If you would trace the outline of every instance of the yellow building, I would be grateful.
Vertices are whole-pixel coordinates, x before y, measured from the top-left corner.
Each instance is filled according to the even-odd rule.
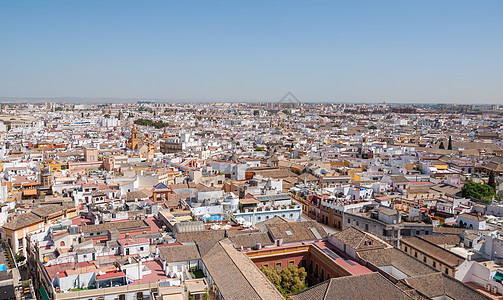
[[[364,172],[362,168],[353,168],[348,170],[348,175],[351,176],[351,180],[354,182],[359,182],[361,180],[361,176],[358,173]]]
[[[41,165],[41,169],[48,168],[50,172],[60,171],[60,170],[64,169],[65,164],[66,166],[68,165],[60,162],[52,162],[44,165]]]
[[[77,212],[75,206],[46,205],[32,210],[29,212],[18,215],[8,222],[5,223],[2,227],[6,235],[1,237],[7,240],[14,254],[21,253],[26,257],[27,253],[26,249],[27,245],[26,238],[27,234],[55,223],[61,219],[77,217]]]

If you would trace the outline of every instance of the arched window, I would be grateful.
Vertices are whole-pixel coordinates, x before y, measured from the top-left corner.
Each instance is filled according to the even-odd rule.
[[[60,242],[60,247],[64,247],[65,246],[65,242],[63,241]]]

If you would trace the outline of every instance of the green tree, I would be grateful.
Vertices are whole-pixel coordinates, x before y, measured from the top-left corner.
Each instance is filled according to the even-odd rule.
[[[307,288],[306,277],[307,277],[307,273],[303,267],[299,268],[300,267],[294,265],[284,269],[278,271],[274,269],[263,266],[260,269],[266,276],[276,287],[282,294],[286,297],[291,294],[299,292]]]
[[[254,110],[253,114],[255,115],[253,116],[258,116],[260,114],[259,110]]]
[[[7,131],[10,131],[12,126],[10,125],[12,124],[8,124],[7,129]]]
[[[289,295],[290,294],[300,292],[306,288],[306,280],[307,273],[304,268],[300,268],[297,266],[291,266],[281,270],[280,274],[282,281],[281,279],[283,289],[287,291]]]
[[[495,195],[495,189],[492,187],[488,185],[484,184],[476,183],[472,181],[467,181],[464,185],[461,192],[462,196],[466,198],[473,198],[486,202],[491,202],[491,198]]]
[[[147,119],[138,119],[134,121],[135,124],[143,126],[152,126],[158,129],[161,128],[163,128],[169,126],[169,123],[166,123],[162,121],[154,121]]]
[[[443,141],[441,141],[439,147],[439,149],[445,149],[445,147]]]
[[[373,125],[369,127],[370,130],[374,130],[377,129],[377,126]]]
[[[56,106],[55,111],[61,111],[64,109],[61,107],[57,107]]]
[[[493,188],[494,189],[496,189],[496,183],[494,173],[492,170],[489,174],[488,183],[487,185]]]
[[[21,262],[25,260],[25,256],[21,253],[19,253],[15,255],[15,258],[16,262]]]
[[[453,137],[449,136],[448,146],[448,150],[452,150],[452,138]]]
[[[264,273],[271,283],[273,283],[279,290],[279,288],[281,285],[281,277],[279,274],[279,272],[272,268],[267,267],[265,266],[261,266],[260,270]]]

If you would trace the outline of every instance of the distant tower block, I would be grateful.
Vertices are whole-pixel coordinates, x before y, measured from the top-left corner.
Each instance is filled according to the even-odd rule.
[[[93,162],[98,160],[98,149],[93,147],[88,147],[90,148],[85,148],[84,153],[84,158],[85,162]]]
[[[289,92],[285,94],[281,100],[277,103],[277,106],[283,108],[296,108],[302,104],[300,100],[290,91]]]

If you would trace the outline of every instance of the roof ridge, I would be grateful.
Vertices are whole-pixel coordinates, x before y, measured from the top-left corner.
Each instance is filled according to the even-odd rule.
[[[366,238],[366,236],[367,236],[365,232],[361,232],[363,235],[359,242],[358,242],[357,246],[355,250],[359,248],[361,244]]]
[[[327,286],[327,287],[324,294],[323,298],[324,300],[327,299],[327,295],[329,290],[330,290],[330,287],[332,282],[332,278],[331,278],[328,283]]]
[[[467,260],[467,259],[456,253],[448,250],[442,247],[427,240],[420,236],[414,236],[427,243],[438,248],[446,251],[446,253],[452,254],[458,258],[464,261]]]
[[[444,274],[442,273],[440,274],[441,278],[442,290],[444,295],[448,295],[446,293],[446,283],[444,278]]]
[[[236,267],[237,269],[242,275],[246,281],[247,281],[259,298],[262,298],[258,291],[257,291],[255,287],[248,279],[242,271],[238,266],[232,257],[227,250],[222,244],[223,240],[222,240],[218,242],[219,246],[221,247],[232,262]],[[268,281],[270,280],[266,278]],[[227,237],[226,239],[228,239]]]

